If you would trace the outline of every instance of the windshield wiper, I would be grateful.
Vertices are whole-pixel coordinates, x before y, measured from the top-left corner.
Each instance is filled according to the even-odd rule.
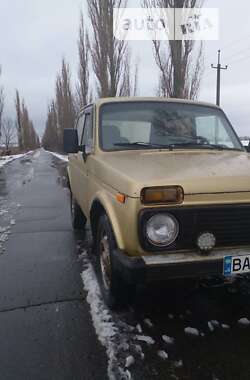
[[[184,142],[180,143],[174,143],[169,146],[173,148],[184,147],[188,147],[200,149],[206,149],[221,150],[219,151],[226,150],[239,150],[241,149],[232,148],[225,146],[227,145],[217,144],[204,143],[188,142]]]
[[[120,143],[116,143],[114,144],[115,146],[128,147],[146,148],[167,149],[172,150],[180,148],[186,148],[204,149],[221,150],[219,151],[228,150],[235,150],[240,151],[240,149],[232,148],[228,147],[225,145],[217,144],[203,143],[199,143],[194,141],[190,142],[183,142],[167,144],[168,145],[154,143],[138,142],[129,143],[129,142]]]
[[[113,144],[116,146],[127,147],[134,147],[149,148],[166,149],[171,149],[172,147],[171,145],[167,145],[151,143],[141,142],[126,142],[122,143],[117,143]]]

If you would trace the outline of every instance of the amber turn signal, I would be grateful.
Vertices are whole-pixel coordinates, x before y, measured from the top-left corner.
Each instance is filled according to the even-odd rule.
[[[118,193],[116,195],[116,200],[120,203],[125,203],[126,197],[124,194]]]
[[[172,186],[170,187],[162,187],[144,188],[141,193],[141,202],[144,204],[179,204],[183,202],[184,198],[184,192],[181,186]]]

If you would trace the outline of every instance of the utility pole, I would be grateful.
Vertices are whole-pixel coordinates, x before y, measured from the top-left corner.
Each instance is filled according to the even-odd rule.
[[[220,105],[220,98],[221,80],[221,70],[227,70],[228,68],[227,64],[224,68],[223,66],[222,68],[220,60],[221,54],[221,50],[218,50],[218,61],[217,66],[211,65],[212,68],[217,70],[217,84],[216,99],[216,103],[219,107]]]

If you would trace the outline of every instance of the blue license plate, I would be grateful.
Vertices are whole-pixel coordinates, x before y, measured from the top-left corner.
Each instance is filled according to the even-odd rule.
[[[246,255],[242,256],[225,256],[224,259],[224,267],[223,272],[225,276],[227,276],[245,273],[250,273],[250,255]]]

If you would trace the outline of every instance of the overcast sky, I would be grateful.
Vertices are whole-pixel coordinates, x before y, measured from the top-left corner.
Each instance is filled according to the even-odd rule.
[[[85,1],[75,0],[0,0],[0,62],[3,72],[0,81],[4,86],[6,97],[6,105],[5,110],[6,116],[15,117],[14,108],[14,101],[15,89],[18,88],[25,100],[36,128],[40,135],[43,131],[46,117],[47,104],[54,95],[55,80],[63,55],[70,64],[72,73],[72,79],[75,80],[77,71],[77,45],[79,13]],[[229,64],[229,69],[222,72],[222,81],[221,104],[229,116],[238,133],[242,135],[250,135],[250,27],[249,23],[250,3],[245,0],[238,0],[237,3],[227,0],[205,0],[205,7],[220,7],[220,41],[205,42],[205,71],[199,99],[211,102],[215,102],[216,71],[210,68],[211,63],[216,63],[218,47],[222,49],[222,64]],[[157,84],[157,72],[152,55],[152,47],[150,42],[133,42],[131,47],[135,56],[139,58],[139,95],[154,95]],[[136,1],[130,1],[135,6]]]

